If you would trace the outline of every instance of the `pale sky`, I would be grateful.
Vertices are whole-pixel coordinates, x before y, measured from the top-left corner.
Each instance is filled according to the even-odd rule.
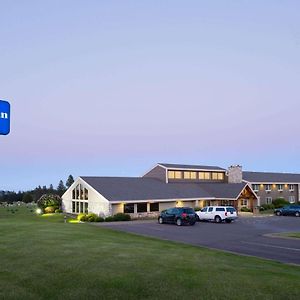
[[[300,172],[299,152],[300,72],[300,1],[242,1],[217,0],[203,1],[125,1],[8,1],[0,0],[0,98],[11,103],[11,133],[7,136],[0,136],[0,189],[26,190],[41,185],[57,184],[60,179],[66,180],[68,175],[129,176],[140,176],[157,162],[218,165],[224,167],[237,163],[242,165],[244,170]]]

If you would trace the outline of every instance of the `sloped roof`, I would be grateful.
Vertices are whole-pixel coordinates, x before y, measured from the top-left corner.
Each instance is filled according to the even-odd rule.
[[[169,183],[167,184],[155,178],[135,177],[85,177],[80,177],[107,199],[110,201],[151,200],[168,199],[213,198],[236,199],[247,183],[236,184],[220,183]]]
[[[283,173],[263,172],[254,172],[244,171],[243,174],[243,179],[250,182],[257,183],[300,183],[300,174],[287,173]]]
[[[225,171],[227,170],[217,166],[192,165],[178,164],[160,163],[159,163],[157,164],[163,166],[167,168],[185,169],[205,170],[216,170]]]

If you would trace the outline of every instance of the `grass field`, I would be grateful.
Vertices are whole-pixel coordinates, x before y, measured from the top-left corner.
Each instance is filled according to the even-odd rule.
[[[280,236],[289,237],[296,238],[300,238],[300,232],[292,232],[288,233],[283,233],[277,234]]]
[[[300,267],[254,258],[235,255],[182,244],[143,237],[85,224],[65,224],[61,215],[43,217],[34,215],[24,208],[12,213],[0,207],[0,299],[144,299],[292,299],[299,299],[300,283]]]

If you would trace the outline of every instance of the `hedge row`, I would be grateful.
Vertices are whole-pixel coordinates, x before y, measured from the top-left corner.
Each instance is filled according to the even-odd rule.
[[[130,221],[131,219],[130,215],[122,213],[119,213],[113,216],[111,216],[104,218],[100,217],[93,213],[88,213],[90,214],[79,214],[77,217],[78,220],[84,222],[103,222],[122,221]]]

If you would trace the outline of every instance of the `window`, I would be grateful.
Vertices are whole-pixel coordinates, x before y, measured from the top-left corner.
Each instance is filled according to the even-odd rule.
[[[289,196],[289,202],[291,203],[295,203],[295,196]]]
[[[253,184],[252,187],[255,192],[258,192],[259,190],[259,185],[257,184]]]
[[[247,206],[248,204],[248,200],[246,199],[242,199],[241,202],[242,207],[243,206]]]
[[[175,179],[182,179],[182,172],[180,171],[175,171]]]
[[[294,191],[294,185],[293,184],[289,184],[289,191],[292,192]]]
[[[205,207],[201,209],[201,212],[207,212],[207,207]]]
[[[211,178],[211,173],[209,172],[204,172],[204,179],[206,180],[210,180]]]
[[[213,207],[209,207],[208,210],[208,212],[212,212],[213,211]]]
[[[173,171],[168,171],[168,178],[171,179],[175,179],[175,172]]]
[[[280,190],[280,192],[283,191],[283,185],[282,184],[278,184],[277,187],[279,192]]]
[[[85,205],[84,212],[87,213],[88,213],[88,203],[86,202],[83,204]]]
[[[182,172],[180,171],[168,171],[168,178],[171,179],[182,179]]]
[[[267,197],[265,198],[266,204],[272,204],[272,197]]]
[[[88,191],[85,187],[84,190],[84,200],[88,200]]]
[[[126,203],[124,206],[124,213],[134,213],[134,204],[132,203]]]
[[[150,203],[150,212],[154,212],[159,211],[159,203]]]
[[[197,179],[197,173],[195,172],[190,172],[191,174],[191,179]]]
[[[137,206],[137,211],[138,213],[147,212],[147,203],[138,203]]]
[[[265,187],[265,191],[270,192],[271,190],[271,185],[270,184],[266,184]]]
[[[76,212],[75,205],[75,201],[72,201],[72,213],[75,213]]]
[[[225,208],[218,208],[217,206],[216,211],[225,211]]]
[[[224,173],[217,173],[218,175],[218,180],[224,180]]]
[[[199,178],[200,180],[204,180],[205,179],[204,172],[199,172]]]
[[[184,174],[184,179],[191,179],[191,172],[185,171]]]
[[[81,184],[78,184],[72,191],[72,199],[88,200],[88,191],[85,187],[84,189]]]
[[[212,175],[212,179],[214,180],[218,180],[218,173],[213,172]]]

